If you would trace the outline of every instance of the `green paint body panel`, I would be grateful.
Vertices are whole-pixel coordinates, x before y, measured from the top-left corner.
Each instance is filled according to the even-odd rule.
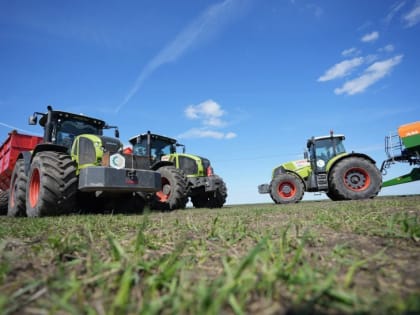
[[[401,138],[402,141],[406,149],[414,150],[415,151],[420,152],[420,134],[415,134],[417,135],[408,136]]]
[[[80,170],[87,167],[98,166],[101,164],[101,161],[103,157],[102,142],[100,136],[89,134],[83,134],[78,136],[77,136],[74,141],[71,150],[71,157],[77,164],[77,174],[79,174]],[[93,144],[95,152],[96,160],[94,163],[89,163],[81,164],[79,160],[79,154],[78,150],[79,150],[78,146],[80,138],[85,138],[90,140]]]
[[[186,176],[190,178],[193,177],[197,177],[206,176],[206,170],[204,169],[201,157],[195,155],[183,153],[173,153],[171,154],[162,156],[161,160],[164,161],[169,161],[173,162],[176,168],[180,168],[181,170],[179,159],[181,157],[185,157],[191,159],[195,161],[198,168],[197,173],[195,174],[189,174]]]
[[[402,184],[411,182],[415,181],[420,180],[420,168],[413,168],[411,172],[407,174],[388,180],[384,182],[383,181],[382,187],[387,187]]]
[[[302,180],[306,180],[310,175],[312,173],[312,169],[310,164],[308,160],[297,160],[293,161],[290,161],[282,164],[273,169],[272,174],[272,179],[276,176],[277,172],[275,171],[281,167],[288,171],[292,172],[298,175]],[[343,158],[349,154],[347,153],[344,153],[336,155],[327,162],[326,171],[329,172],[333,165],[339,160]]]

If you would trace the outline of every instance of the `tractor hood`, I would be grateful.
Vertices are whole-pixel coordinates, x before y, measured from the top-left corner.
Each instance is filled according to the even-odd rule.
[[[284,173],[288,171],[296,173],[303,178],[307,177],[309,175],[310,169],[310,163],[309,161],[305,159],[301,159],[301,160],[290,161],[282,164],[273,169],[272,176],[272,178],[281,173]]]

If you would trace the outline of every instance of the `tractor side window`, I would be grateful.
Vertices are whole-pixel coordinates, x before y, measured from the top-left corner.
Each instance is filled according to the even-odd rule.
[[[133,151],[134,155],[142,156],[146,156],[147,154],[146,150],[146,146],[142,143],[138,143],[133,146]]]
[[[336,154],[338,154],[345,153],[346,151],[342,140],[341,139],[337,139],[335,144],[336,150]]]

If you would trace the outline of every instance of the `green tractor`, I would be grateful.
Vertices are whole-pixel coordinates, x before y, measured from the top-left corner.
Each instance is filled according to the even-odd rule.
[[[19,154],[11,176],[8,209],[8,216],[24,215],[37,216],[65,214],[81,210],[93,210],[128,211],[137,212],[143,209],[145,201],[139,193],[154,192],[160,190],[160,173],[146,169],[139,169],[133,168],[132,158],[127,159],[122,155],[123,143],[118,139],[118,129],[113,126],[109,126],[103,121],[98,119],[76,114],[54,110],[48,105],[48,113],[35,112],[30,118],[29,123],[35,125],[40,117],[39,124],[44,128],[44,135],[40,142],[33,147],[31,151],[24,151]],[[104,136],[103,129],[115,128],[115,138]]]
[[[329,136],[313,137],[307,141],[307,150],[304,155],[305,159],[285,163],[275,168],[272,173],[272,181],[268,184],[264,184],[257,186],[260,194],[269,193],[273,201],[278,204],[295,203],[301,200],[305,191],[310,192],[324,192],[330,199],[335,201],[342,200],[350,200],[372,198],[378,194],[381,188],[382,180],[381,174],[374,160],[366,154],[352,152],[347,154],[343,145],[344,135],[335,135],[331,132]]]
[[[146,156],[149,160],[151,169],[159,171],[162,179],[162,189],[151,198],[152,202],[156,207],[174,209],[184,208],[189,198],[195,208],[220,208],[225,204],[227,196],[227,190],[226,185],[222,178],[215,174],[209,160],[199,156],[185,153],[185,146],[179,143],[175,139],[148,132],[131,138],[130,141],[134,155]],[[182,153],[177,152],[177,147],[182,147]]]

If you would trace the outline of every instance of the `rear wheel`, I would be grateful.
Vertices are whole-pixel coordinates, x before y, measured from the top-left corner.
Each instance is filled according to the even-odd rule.
[[[0,215],[5,215],[7,214],[8,206],[8,191],[4,191],[0,190]]]
[[[71,160],[70,156],[64,153],[48,151],[38,153],[33,159],[29,172],[26,193],[26,212],[29,217],[35,217],[40,216],[66,214],[76,209],[76,195],[78,183],[76,173],[76,164]]]
[[[304,193],[304,189],[302,181],[295,175],[290,173],[285,173],[277,175],[271,182],[270,187],[270,195],[273,201],[278,204],[295,203],[299,202],[302,198]]]
[[[8,205],[8,209],[7,216],[26,216],[26,194],[27,176],[25,172],[24,160],[20,159],[17,160],[12,174],[10,187],[10,191]]]
[[[187,180],[185,175],[183,171],[172,166],[163,166],[157,170],[161,175],[161,184],[162,182],[161,190],[157,192],[152,196],[151,205],[151,209],[165,210],[184,209],[188,200],[187,195]]]
[[[367,159],[362,157],[355,156],[346,158],[338,163],[331,171],[329,177],[329,195],[332,200],[349,200],[373,198],[379,193],[382,183],[381,173],[373,163]]]

